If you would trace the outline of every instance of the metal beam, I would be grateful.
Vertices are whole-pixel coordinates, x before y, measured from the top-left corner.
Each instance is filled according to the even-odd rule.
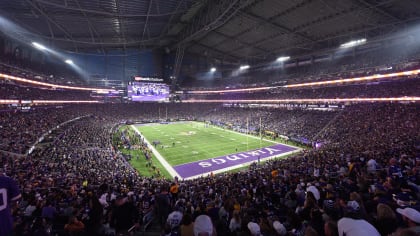
[[[304,39],[308,41],[313,41],[315,40],[298,32],[292,30],[286,27],[271,21],[273,20],[279,17],[277,17],[266,19],[262,17],[249,12],[245,12],[245,10],[243,13],[253,18],[263,22],[272,26],[275,28],[276,28],[283,32],[288,34],[292,34]]]
[[[236,60],[244,59],[237,56],[230,54],[229,54],[214,47],[210,47],[201,43],[198,41],[192,41],[192,45],[194,45],[194,44],[204,48],[207,50],[214,51],[219,54],[223,55],[224,56],[228,56]]]
[[[87,20],[88,24],[89,32],[93,43],[94,42],[95,42],[94,32],[93,34],[93,32],[91,23],[86,14],[87,13],[85,13],[81,11],[81,12],[86,20]],[[75,0],[75,1],[79,8],[81,8],[78,0]]]
[[[242,8],[246,7],[256,0],[212,0],[198,12],[192,22],[180,32],[179,37],[177,41],[176,46],[187,43],[199,37],[201,37],[223,25],[239,12]]]
[[[342,37],[350,35],[355,34],[361,33],[383,28],[388,28],[399,24],[406,23],[412,21],[418,20],[420,18],[411,18],[413,19],[408,19],[401,22],[393,22],[386,24],[376,25],[356,30],[348,31],[341,33],[337,35],[332,35],[324,37],[315,41],[319,42],[322,42]],[[280,51],[286,51],[291,49],[296,48],[304,47],[310,45],[310,43],[301,43],[296,45],[288,46],[285,47],[273,48],[272,53],[276,53]]]
[[[403,20],[381,9],[380,6],[384,4],[383,3],[375,5],[370,3],[365,0],[357,0],[361,3],[366,6],[370,9],[372,9],[376,12],[381,13],[379,14],[384,15],[394,20],[400,21]]]
[[[38,36],[36,35],[41,34],[43,33],[38,30],[40,29],[37,29],[25,24],[25,22],[20,22],[22,21],[14,16],[11,16],[11,19],[12,17],[14,23],[11,25],[14,26],[9,29],[10,30],[7,34],[7,35],[4,34],[4,32],[0,32],[0,36],[2,33],[4,36],[12,38],[27,39],[30,34],[29,39],[33,39],[36,37],[32,37],[33,35]],[[1,24],[0,27],[1,29]],[[15,25],[16,23],[16,27]]]
[[[156,11],[159,15],[160,13],[160,11],[159,2],[155,2],[156,6]]]
[[[277,14],[269,18],[268,21],[273,20],[277,18],[281,17],[307,5],[313,1],[314,0],[307,0],[293,6],[284,10]],[[248,28],[238,33],[231,37],[237,38],[244,34],[249,32],[253,30],[253,28]],[[276,32],[276,36],[277,36],[284,33],[284,31],[283,30]],[[259,26],[263,25],[267,23],[267,21],[260,21],[260,24],[257,25]],[[219,42],[222,43],[228,41],[228,39],[224,40],[226,41]],[[212,46],[216,46],[218,45],[214,45]]]
[[[132,18],[145,17],[148,15],[140,14],[122,14],[109,12],[90,9],[84,9],[80,10],[80,9],[69,6],[67,4],[63,5],[54,3],[50,1],[44,0],[33,0],[44,5],[54,6],[54,7],[67,10],[74,11],[78,12],[81,11],[92,14],[96,14],[104,16],[118,17],[125,18]],[[173,11],[175,12],[170,12],[158,14],[150,14],[149,17],[159,17],[170,16],[170,15],[183,13],[186,11]]]
[[[116,39],[112,34],[110,38],[108,35],[102,35],[102,39],[101,42],[96,41],[95,43],[91,41],[89,36],[86,36],[87,41],[83,38],[78,37],[77,39],[69,39],[66,37],[60,37],[60,36],[56,34],[54,38],[45,35],[35,34],[32,33],[32,35],[42,38],[47,39],[54,41],[62,42],[75,43],[81,45],[81,44],[86,45],[98,46],[102,45],[107,46],[113,46],[117,45],[121,46],[126,45],[126,46],[141,45],[160,45],[157,43],[161,40],[172,40],[172,42],[175,38],[173,37],[158,38],[160,37],[151,38],[146,40],[136,40],[121,42],[119,42],[111,41]]]
[[[89,19],[97,21],[105,21],[105,22],[119,17],[116,16],[107,16],[88,14],[84,11],[82,9],[78,12],[72,12],[74,11],[68,12],[62,11],[48,12],[48,15],[53,18],[57,16],[60,17],[66,17],[71,18],[76,17],[80,17],[81,12],[82,13],[86,14],[89,18]],[[19,18],[26,18],[27,20],[29,12],[27,10],[21,9],[11,8],[7,8],[9,9],[1,9],[2,11],[11,13],[13,11],[13,15]],[[150,19],[153,15],[149,16],[149,25],[150,23],[157,24],[165,24],[169,21],[167,21],[167,17],[153,17],[153,21],[151,23],[150,20]],[[132,18],[128,18],[120,17],[122,19],[128,20],[131,22],[142,24],[146,22],[146,16],[140,16],[142,17]]]
[[[48,21],[54,25],[64,33],[66,37],[70,39],[71,40],[73,40],[73,38],[71,34],[62,26],[50,17],[49,18],[48,14],[43,11],[43,10],[30,0],[26,0],[30,5],[40,13],[44,16],[43,17],[47,19],[47,21]],[[75,43],[74,46],[77,52],[77,46]]]
[[[367,7],[361,8],[358,6],[353,6],[353,7],[346,9],[342,10],[339,12],[326,16],[317,19],[307,23],[298,26],[293,29],[294,31],[298,32],[304,29],[309,27],[313,27],[314,25],[318,25],[325,22],[326,21],[328,21],[342,17],[348,14],[352,14],[356,11],[357,11],[361,12],[370,10],[370,7]],[[394,25],[396,23],[400,23],[404,22],[400,19],[398,19],[398,22],[393,22],[390,24]],[[377,7],[383,4],[379,4],[375,6]],[[406,19],[409,20],[411,19]],[[318,41],[320,40],[315,40]]]
[[[175,15],[176,14],[174,14],[170,16],[169,20],[165,26],[162,30],[160,34],[160,38],[161,37],[168,31],[173,19]],[[184,0],[180,0],[177,5],[175,11],[178,11],[179,7],[183,4]]]
[[[282,34],[286,34],[295,35],[307,41],[314,43],[316,43],[316,41],[315,40],[295,31],[293,31],[285,27],[278,24],[265,19],[259,16],[252,14],[253,13],[243,12],[247,15],[253,18],[258,20],[264,24],[268,24],[280,30],[275,34],[275,38],[276,37]],[[270,52],[265,49],[260,48],[258,47],[259,43],[264,42],[273,38],[273,36],[271,36],[260,40],[255,43],[251,44],[254,45],[251,47],[263,50],[267,52]],[[246,46],[241,46],[233,49],[233,50],[229,51],[232,52],[240,50],[248,46],[249,45],[244,45]]]
[[[330,20],[342,17],[348,14],[353,13],[356,11],[363,12],[363,11],[367,11],[371,9],[371,6],[365,7],[353,6],[347,9],[344,9],[338,12],[325,16],[324,16],[312,21],[298,26],[291,30],[298,32],[306,28],[323,23]],[[381,3],[375,6],[378,7],[385,3]],[[399,22],[403,21],[400,19],[398,19]]]
[[[47,22],[48,27],[49,31],[49,32],[52,38],[54,38],[54,33],[50,22],[48,21]],[[36,19],[39,18],[39,15],[35,13],[31,8],[30,10],[32,14]],[[15,15],[17,14],[13,14],[14,19],[16,19],[16,17],[20,17]],[[12,12],[14,12],[13,10]],[[25,12],[27,12],[26,10]]]
[[[47,23],[50,33],[51,37],[54,38],[54,33],[52,29],[51,25],[49,21],[47,21]]]
[[[101,42],[103,42],[102,39],[101,35],[99,34],[93,26],[92,21],[91,23],[90,19],[85,12],[81,11],[81,12],[87,21],[88,22],[88,26],[89,30],[92,40],[92,42],[96,42],[94,34],[96,34]],[[78,0],[75,0],[76,3],[80,9],[82,9]],[[105,55],[105,50],[101,44],[101,50]]]
[[[177,83],[181,68],[184,54],[185,50],[185,44],[179,44],[176,51],[175,60],[173,74],[172,81],[171,86],[172,84],[172,89],[175,89]]]
[[[236,15],[239,10],[247,6],[256,0],[210,0],[206,6],[199,10],[198,14],[196,16],[180,33],[176,45],[177,50],[174,68],[174,78],[171,85],[175,86],[180,72],[183,57],[186,45],[188,43],[199,37],[203,36],[212,31],[223,25],[235,15]]]
[[[315,52],[293,55],[293,59],[300,60],[298,59],[307,58],[313,56],[318,56],[335,53],[337,51],[337,47],[328,47],[315,51]],[[368,44],[382,43],[387,41],[390,40],[397,40],[402,38],[406,38],[410,33],[409,32],[405,32],[404,34],[391,34],[386,36],[382,36],[376,37],[373,39],[368,40]],[[253,67],[257,67],[267,65],[267,61],[262,61],[261,63],[253,65]],[[407,20],[409,21],[413,21],[417,19],[410,19],[412,20]],[[387,26],[392,28],[392,25]]]
[[[235,40],[244,45],[247,47],[252,48],[259,49],[257,50],[263,51],[268,53],[269,51],[265,49],[258,47],[253,44],[248,43],[238,39],[238,38],[233,37],[220,32],[216,30],[215,30],[211,33],[215,33],[220,35],[226,38],[228,38],[232,40]]]
[[[120,28],[121,33],[123,38],[124,43],[123,46],[125,52],[126,48],[125,42],[127,41],[126,38],[125,34],[124,25],[122,20],[121,17],[118,16],[118,24]],[[120,8],[119,0],[113,0],[115,1],[116,9],[118,13],[118,15],[121,15]]]
[[[298,32],[306,28],[323,23],[330,20],[342,17],[348,14],[352,13],[357,10],[362,11],[367,9],[363,8],[362,9],[359,7],[353,6],[353,7],[346,9],[344,9],[338,12],[325,16],[323,16],[314,20],[298,26],[293,29],[294,31]]]
[[[144,36],[146,31],[149,18],[149,16],[151,9],[153,1],[154,0],[149,0],[148,9],[145,23],[144,24],[143,30],[141,38],[142,41],[144,38]]]
[[[329,20],[336,18],[341,17],[347,14],[351,13],[360,8],[355,7],[351,7],[353,8],[346,9],[336,13],[326,16],[320,18],[292,29],[293,32],[298,32],[301,30],[310,26],[316,25],[326,21]],[[259,40],[259,41],[252,43],[255,45],[259,45],[266,42],[274,39],[282,34],[282,32],[279,32],[267,38]],[[313,40],[309,42],[305,42],[304,45],[308,46],[309,45],[313,45],[314,43],[318,43],[324,41],[324,39],[318,40],[320,39],[316,40]],[[231,50],[230,52],[234,52],[243,48],[239,47]]]

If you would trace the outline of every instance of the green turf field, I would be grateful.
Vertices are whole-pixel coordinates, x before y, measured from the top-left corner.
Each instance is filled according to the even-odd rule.
[[[125,148],[119,147],[119,150],[124,154],[133,156],[133,158],[129,161],[132,166],[138,171],[140,175],[148,177],[152,177],[157,173],[150,167],[146,166],[146,161],[144,158],[144,156],[140,150],[129,150]],[[169,179],[173,178],[171,176],[161,164],[159,161],[153,161],[153,165],[155,165],[161,172],[163,177]],[[123,126],[119,128],[119,131],[126,130],[128,131],[130,137],[131,136],[137,136],[137,133],[136,133],[132,130],[130,126]],[[119,136],[118,134],[114,134],[114,138],[113,142],[118,145]],[[152,153],[152,159],[154,160],[156,159],[154,155]],[[136,157],[141,157],[139,158],[134,158]]]
[[[184,122],[182,123],[137,125],[136,127],[150,143],[159,139],[160,144],[156,146],[156,150],[161,154],[171,166],[207,159],[230,154],[240,152],[256,149],[273,145],[273,143],[256,137],[249,137],[242,134],[226,130],[211,126],[205,127],[204,123],[192,122]]]

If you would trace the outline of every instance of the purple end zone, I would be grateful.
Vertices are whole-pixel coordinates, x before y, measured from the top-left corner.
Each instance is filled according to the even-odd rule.
[[[259,149],[227,155],[199,161],[174,166],[175,171],[183,178],[187,178],[198,175],[219,170],[237,165],[251,162],[258,161],[258,157],[261,160],[271,157],[280,155],[287,152],[293,151],[299,149],[281,144],[275,145]]]

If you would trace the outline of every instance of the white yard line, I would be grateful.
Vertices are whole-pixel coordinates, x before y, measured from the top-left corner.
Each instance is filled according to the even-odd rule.
[[[262,139],[264,140],[272,143],[279,144],[297,149],[295,150],[274,156],[265,158],[264,157],[264,161],[273,159],[287,155],[294,153],[297,153],[303,150],[302,148],[295,146],[289,145],[271,140],[266,139]],[[249,165],[254,162],[249,162],[241,164],[240,164],[215,171],[212,173],[220,173],[238,168]],[[227,131],[232,133],[250,137],[254,139],[260,140],[259,139],[261,138],[256,136],[242,133],[226,129],[223,129],[219,127],[215,126],[210,127],[215,128],[223,131]],[[203,159],[195,160],[175,165],[174,166],[189,164],[200,161],[204,161],[218,157],[214,154],[213,157],[207,159]],[[209,173],[205,173],[189,178],[196,178],[201,176],[205,174],[209,174],[212,172],[207,172]],[[191,123],[202,124],[204,124],[203,123],[195,121],[191,121]],[[184,158],[174,158],[176,159],[171,159],[175,161],[183,159]],[[259,149],[260,148],[256,148],[255,150]],[[230,155],[232,154],[228,154],[226,155]],[[207,146],[202,146],[205,147]],[[206,152],[209,153],[211,152]],[[243,152],[238,152],[241,153]],[[236,153],[231,153],[234,154]]]
[[[180,180],[181,178],[177,172],[174,169],[160,154],[151,144],[145,137],[141,135],[140,131],[133,125],[131,125],[131,128],[139,135],[144,139],[144,141],[152,151],[152,152],[158,160],[166,169],[173,178],[178,177]]]
[[[172,177],[176,176],[180,179],[182,179],[178,173],[175,170],[160,154],[150,143],[136,128],[134,125],[131,125],[132,129],[139,135],[144,138],[144,140],[148,145],[158,160],[167,170]],[[272,143],[285,145],[291,147],[296,148],[296,150],[265,158],[260,162],[264,162],[294,153],[301,152],[302,148],[282,143],[266,139],[262,139]],[[246,163],[240,164],[233,166],[213,171],[213,174],[217,174],[236,169],[242,167],[248,166],[254,162],[248,162]],[[214,128],[249,137],[255,139],[260,139],[260,137],[255,136],[234,131],[227,129],[223,129],[219,127],[213,125],[210,127]],[[211,174],[211,172],[207,172],[198,175],[185,178],[185,180],[198,178],[204,176]],[[189,122],[199,124],[203,124],[205,123],[194,121]],[[188,163],[191,163],[196,162],[201,160],[197,160]],[[189,164],[187,163],[183,163],[178,165]],[[187,123],[186,121],[181,123]],[[176,121],[172,123],[177,123]]]
[[[227,129],[224,129],[217,126],[212,125],[211,127],[222,130],[237,134],[244,135],[242,136],[247,136],[251,138],[258,139],[260,139],[261,138],[253,135],[247,134],[246,134],[231,130]],[[282,143],[267,139],[263,138],[262,140],[263,140],[274,143],[279,144],[280,144],[291,147],[295,148],[299,148],[297,149],[302,150],[302,148],[286,144]],[[192,122],[200,124],[204,124],[202,122],[194,121],[190,121]]]

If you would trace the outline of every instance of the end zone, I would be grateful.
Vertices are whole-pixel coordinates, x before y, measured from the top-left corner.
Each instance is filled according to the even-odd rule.
[[[235,169],[241,167],[249,165],[254,162],[259,161],[264,161],[288,155],[294,153],[298,152],[302,149],[280,144],[262,148],[228,155],[212,158],[210,159],[197,161],[174,166],[175,171],[184,179],[191,179],[195,178],[212,173],[213,172],[215,174],[224,172]]]

